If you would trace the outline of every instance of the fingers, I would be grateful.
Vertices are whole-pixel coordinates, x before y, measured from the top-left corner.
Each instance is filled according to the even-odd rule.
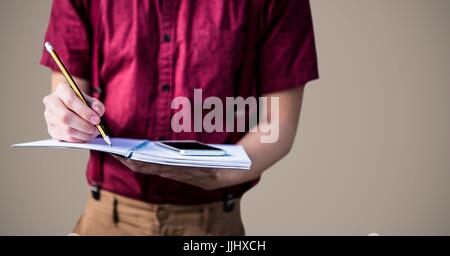
[[[133,171],[146,174],[157,175],[163,178],[171,179],[177,181],[185,183],[202,188],[206,190],[211,190],[216,188],[215,183],[217,183],[216,176],[212,170],[205,169],[201,168],[191,168],[194,170],[186,171],[186,167],[179,167],[169,166],[158,164],[146,163],[138,161],[127,159],[123,157],[117,155],[111,154],[115,159],[119,161]]]
[[[78,142],[76,143],[84,142],[88,141],[94,138],[95,136],[91,134],[87,134],[74,129],[69,127],[63,127],[59,125],[50,124],[48,128],[48,131],[51,136],[56,139],[69,142]]]
[[[60,83],[57,88],[56,93],[60,98],[67,108],[71,110],[79,116],[85,120],[89,122],[94,125],[98,124],[100,121],[100,116],[81,100],[70,87],[66,84]]]
[[[46,110],[47,114],[47,118],[51,120],[55,125],[61,125],[65,128],[69,127],[80,131],[85,133],[92,134],[96,134],[98,131],[96,127],[68,109],[61,100],[55,97],[50,97],[45,103],[47,108]]]
[[[104,104],[99,101],[98,99],[91,97],[87,95],[85,95],[85,97],[88,102],[88,103],[93,110],[101,117],[105,113],[105,109]]]
[[[49,130],[49,134],[51,132],[61,140],[65,140],[67,138],[71,137],[76,138],[83,141],[87,141],[96,137],[100,134],[97,129],[93,127],[89,127],[87,132],[74,128],[61,122],[56,116],[47,111],[44,114],[46,118]]]
[[[111,155],[133,171],[148,174],[152,174],[167,178],[178,180],[183,180],[187,181],[195,179],[201,179],[214,178],[215,176],[213,171],[201,168],[180,167],[149,163],[127,159],[116,155]]]
[[[147,174],[156,174],[158,168],[156,164],[146,163],[139,161],[132,160],[113,154],[110,155],[119,161],[131,170],[135,172],[139,172]]]
[[[43,102],[45,106],[44,116],[47,124],[48,131],[51,137],[55,139],[71,142],[83,142],[88,141],[98,136],[99,132],[95,125],[100,122],[100,117],[104,114],[105,108],[101,102],[86,95],[86,99],[92,106],[93,110],[80,99],[76,95],[67,84],[59,84],[55,92],[43,98]]]

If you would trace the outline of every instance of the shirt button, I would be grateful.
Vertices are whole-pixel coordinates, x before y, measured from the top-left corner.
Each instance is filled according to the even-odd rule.
[[[164,42],[170,42],[171,40],[171,39],[170,35],[166,34],[164,34],[163,38]]]
[[[165,220],[169,217],[169,213],[167,209],[163,208],[160,208],[158,209],[156,214],[159,221],[161,221]]]
[[[165,92],[169,92],[170,88],[169,84],[165,84],[162,86],[162,90]]]

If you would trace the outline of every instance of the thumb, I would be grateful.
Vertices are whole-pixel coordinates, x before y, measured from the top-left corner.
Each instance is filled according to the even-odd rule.
[[[93,97],[89,96],[85,94],[85,96],[84,94],[86,100],[90,106],[100,117],[104,114],[105,110],[104,104],[97,99]]]

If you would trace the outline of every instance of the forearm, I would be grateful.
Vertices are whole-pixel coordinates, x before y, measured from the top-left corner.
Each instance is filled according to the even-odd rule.
[[[261,129],[255,129],[255,131],[247,133],[238,143],[244,147],[249,156],[252,161],[252,166],[250,170],[246,172],[222,172],[220,177],[226,186],[234,185],[255,179],[262,175],[263,172],[276,163],[288,154],[293,144],[297,130],[301,107],[304,87],[300,87],[286,91],[269,95],[266,97],[279,97],[280,104],[279,113],[279,137],[274,143],[263,143]],[[270,117],[267,119],[270,121]]]
[[[244,147],[249,156],[252,161],[252,166],[249,172],[246,172],[239,180],[243,182],[255,179],[262,175],[263,172],[276,163],[288,154],[292,146],[296,133],[297,125],[284,121],[280,122],[280,131],[284,131],[280,135],[276,143],[261,143],[261,132],[249,133],[238,143]]]
[[[67,83],[67,82],[63,74],[59,72],[53,71],[51,75],[51,90],[53,93],[56,89],[58,84],[61,83]],[[84,93],[89,94],[90,88],[90,82],[87,80],[81,78],[75,77],[73,77],[74,80],[77,85]]]

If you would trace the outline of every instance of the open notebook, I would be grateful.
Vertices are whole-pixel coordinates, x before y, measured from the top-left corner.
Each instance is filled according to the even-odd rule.
[[[224,168],[248,170],[251,165],[251,161],[242,146],[238,145],[218,144],[210,144],[213,146],[223,149],[227,154],[223,156],[188,156],[180,155],[175,151],[156,145],[154,141],[120,138],[111,138],[113,146],[106,145],[104,141],[100,137],[85,143],[72,143],[59,141],[50,139],[12,145],[12,147],[38,147],[65,148],[86,149],[116,154],[130,159],[152,163],[168,165],[195,167],[220,168]]]

